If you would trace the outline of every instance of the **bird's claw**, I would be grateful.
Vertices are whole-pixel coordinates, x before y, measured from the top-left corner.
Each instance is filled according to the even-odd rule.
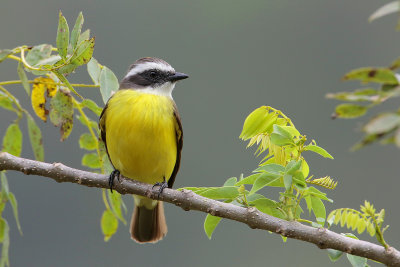
[[[115,177],[117,177],[118,182],[120,182],[120,171],[115,169],[116,170],[113,170],[109,176],[109,180],[108,182],[111,193],[113,192],[113,186]]]

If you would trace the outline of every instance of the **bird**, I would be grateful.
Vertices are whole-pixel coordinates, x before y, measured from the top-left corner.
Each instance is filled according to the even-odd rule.
[[[111,191],[115,177],[123,176],[130,179],[159,186],[159,195],[165,187],[172,188],[180,166],[183,141],[183,133],[181,119],[176,105],[172,97],[172,91],[178,81],[188,78],[186,74],[178,72],[168,63],[162,59],[151,57],[146,57],[137,60],[130,66],[125,77],[121,81],[118,89],[108,100],[100,116],[99,122],[100,134],[110,161],[114,168],[109,177],[109,183]],[[131,238],[138,243],[155,243],[162,239],[167,234],[167,226],[164,213],[163,203],[157,200],[153,200],[143,196],[133,195],[135,204],[130,227]]]

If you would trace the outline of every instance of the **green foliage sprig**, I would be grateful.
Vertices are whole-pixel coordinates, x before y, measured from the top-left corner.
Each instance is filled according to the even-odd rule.
[[[382,228],[384,220],[385,214],[385,210],[383,209],[378,213],[376,213],[376,210],[373,205],[369,202],[365,200],[364,205],[360,205],[360,211],[354,209],[346,208],[337,209],[332,211],[329,215],[327,219],[329,226],[336,224],[336,225],[340,224],[341,228],[345,226],[353,231],[357,229],[357,232],[360,234],[366,231],[372,236],[376,236],[378,242],[382,244],[386,249],[390,246],[384,241],[383,234],[388,227],[388,226]]]
[[[365,115],[372,108],[382,104],[389,100],[400,96],[400,74],[394,72],[400,68],[400,58],[396,58],[388,67],[367,67],[355,69],[347,73],[342,80],[358,80],[364,85],[373,83],[379,86],[376,88],[370,86],[349,92],[343,92],[327,94],[327,98],[335,99],[340,101],[349,102],[347,103],[339,104],[336,108],[332,118],[344,118],[349,119],[358,118]],[[400,110],[395,110],[382,113],[375,116],[365,123],[362,130],[365,134],[361,141],[354,145],[352,150],[357,150],[367,145],[377,142],[384,144],[394,144],[400,148]],[[387,15],[400,11],[400,1],[396,0],[384,5],[376,11],[370,16],[369,21],[372,21]],[[396,29],[400,30],[400,19]]]
[[[373,82],[380,84],[380,88],[376,89],[370,87],[356,90],[352,92],[331,93],[326,96],[329,98],[352,103],[339,104],[336,108],[332,118],[342,118],[349,119],[361,117],[366,114],[368,110],[385,102],[390,99],[400,96],[400,85],[398,79],[398,75],[393,71],[400,67],[400,59],[396,59],[389,68],[363,68],[354,70],[348,73],[344,76],[344,80],[358,80],[365,84]],[[365,134],[362,140],[352,148],[354,151],[374,142],[381,141],[384,143],[393,143],[400,147],[400,114],[398,110],[393,112],[387,112],[377,115],[371,119],[363,126],[362,130]],[[367,103],[363,105],[358,104],[362,102]]]
[[[2,150],[16,156],[21,156],[23,135],[19,125],[21,121],[25,116],[31,145],[35,158],[40,161],[44,161],[44,151],[42,133],[32,114],[25,108],[21,106],[18,100],[7,87],[17,84],[21,84],[31,101],[33,111],[39,119],[45,122],[49,119],[51,123],[59,128],[62,141],[68,138],[72,131],[75,117],[88,130],[80,136],[79,141],[80,148],[87,151],[82,158],[82,165],[90,168],[97,172],[109,173],[112,168],[105,151],[104,145],[99,140],[98,117],[102,110],[93,100],[85,99],[76,91],[74,87],[99,88],[104,104],[112,94],[119,87],[118,80],[112,71],[99,63],[92,57],[94,49],[95,38],[90,36],[90,30],[82,31],[84,19],[82,13],[80,13],[71,32],[66,19],[60,11],[56,41],[57,48],[47,43],[31,47],[25,45],[10,49],[0,50],[0,62],[11,60],[17,61],[17,70],[20,80],[4,81],[0,82],[0,108],[16,113],[17,117],[8,127],[3,138]],[[101,219],[101,226],[106,242],[117,231],[119,221],[126,224],[123,214],[127,211],[120,194],[116,192],[110,194],[107,190],[103,190],[103,200],[106,208]],[[8,254],[9,240],[9,227],[7,221],[2,216],[2,212],[7,201],[11,204],[17,222],[17,226],[22,234],[18,218],[16,197],[9,191],[5,171],[1,172],[0,241],[3,245],[0,266],[9,266]],[[71,84],[66,77],[83,65],[87,65],[87,71],[94,84]],[[36,78],[30,79],[31,74]]]
[[[229,178],[222,187],[189,187],[185,188],[205,197],[219,200],[241,206],[248,207],[252,206],[263,212],[273,216],[287,220],[294,220],[306,222],[315,225],[323,226],[326,218],[326,210],[323,201],[333,202],[322,192],[312,185],[320,186],[330,189],[334,189],[337,183],[328,177],[313,179],[309,174],[309,165],[303,156],[304,152],[310,151],[318,154],[326,158],[334,159],[326,150],[316,144],[314,140],[306,144],[307,140],[306,135],[301,135],[289,118],[279,110],[267,106],[263,106],[255,110],[246,118],[240,138],[244,140],[249,140],[248,146],[257,145],[256,156],[264,155],[259,165],[250,176],[237,178],[235,177]],[[206,233],[210,239],[221,218],[208,214],[203,225]],[[259,193],[264,189],[270,187],[281,188],[280,195],[276,201]],[[302,203],[306,206],[310,214],[313,213],[316,221],[312,222],[301,217],[303,212]]]

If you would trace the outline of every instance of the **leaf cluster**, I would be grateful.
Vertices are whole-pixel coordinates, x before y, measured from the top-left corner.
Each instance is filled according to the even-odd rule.
[[[365,88],[355,90],[351,92],[343,92],[327,94],[327,98],[335,99],[341,101],[347,102],[336,106],[333,118],[340,118],[349,119],[358,118],[365,115],[371,109],[385,102],[390,99],[400,97],[400,84],[399,75],[394,71],[400,67],[400,57],[387,67],[369,67],[356,69],[349,72],[342,78],[345,80],[357,80],[364,84],[368,84],[373,83],[378,84],[378,88],[374,88],[369,86]],[[384,144],[394,144],[400,148],[400,110],[381,113],[373,117],[367,121],[361,129],[365,134],[360,142],[353,146],[353,150],[359,149],[369,144],[379,141]]]
[[[102,110],[93,100],[85,99],[76,91],[74,87],[99,88],[104,104],[112,94],[119,86],[117,78],[111,70],[97,62],[93,55],[95,41],[94,37],[90,37],[90,29],[81,32],[84,20],[81,12],[78,16],[71,33],[66,19],[60,11],[57,31],[56,48],[49,44],[42,44],[30,47],[24,45],[11,49],[0,50],[0,62],[12,60],[17,62],[17,71],[20,81],[0,81],[0,107],[16,114],[16,118],[8,127],[3,138],[2,150],[16,156],[21,156],[23,135],[20,126],[21,122],[25,117],[31,145],[35,158],[40,161],[44,161],[44,151],[42,133],[31,112],[26,108],[21,106],[18,100],[8,87],[17,84],[21,84],[30,100],[33,112],[41,121],[45,122],[49,121],[59,129],[61,142],[71,135],[75,118],[88,130],[79,137],[79,147],[88,152],[82,156],[82,165],[102,173],[111,171],[112,167],[108,160],[104,146],[99,140],[98,118]],[[106,209],[101,220],[101,225],[106,241],[114,234],[120,221],[126,224],[122,211],[126,209],[120,195],[116,191],[113,195],[103,189],[103,199]],[[87,65],[87,71],[92,80],[93,84],[71,84],[66,77],[83,65]],[[8,251],[8,223],[0,216],[0,236],[3,232],[4,238],[0,238],[3,245],[3,251]],[[2,194],[3,203],[11,202],[17,218],[15,197],[7,189],[8,194]],[[8,253],[2,253],[1,266],[8,265]],[[5,190],[6,175],[2,171],[2,189]]]
[[[373,205],[369,202],[365,200],[364,205],[360,205],[360,211],[354,209],[346,208],[336,209],[332,211],[329,215],[327,219],[328,225],[330,226],[334,224],[342,227],[346,227],[354,231],[355,229],[360,234],[366,231],[372,236],[376,236],[377,240],[386,248],[388,248],[388,245],[383,238],[383,234],[388,227],[388,226],[382,228],[384,220],[385,214],[385,210],[382,208],[380,212],[376,213],[376,210]]]
[[[334,189],[337,183],[328,177],[314,179],[309,174],[309,166],[302,153],[309,151],[320,155],[326,158],[334,158],[313,140],[307,143],[307,138],[299,132],[289,118],[280,111],[268,106],[262,106],[251,113],[245,120],[240,138],[249,141],[248,147],[257,145],[256,156],[263,156],[261,162],[251,175],[237,179],[236,177],[229,178],[222,187],[191,187],[185,188],[205,197],[222,201],[245,207],[254,207],[265,213],[282,219],[304,221],[323,227],[326,217],[326,210],[323,201],[333,202],[327,196],[313,185],[319,186],[330,189]],[[204,226],[206,234],[210,238],[221,218],[208,214],[205,220]],[[280,188],[279,198],[274,200],[260,193],[268,188]],[[315,217],[315,223],[302,218],[304,204]]]

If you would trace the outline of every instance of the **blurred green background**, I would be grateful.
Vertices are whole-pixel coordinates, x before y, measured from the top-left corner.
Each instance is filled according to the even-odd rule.
[[[312,172],[317,176],[329,175],[339,181],[337,189],[327,193],[336,202],[327,205],[328,211],[341,207],[359,208],[366,198],[378,208],[385,208],[387,213],[386,222],[392,226],[386,233],[386,240],[390,245],[400,247],[400,216],[398,212],[398,191],[400,184],[398,169],[400,150],[392,146],[371,146],[357,152],[349,152],[349,148],[361,137],[360,129],[362,120],[331,120],[330,116],[337,101],[324,99],[325,93],[357,88],[360,84],[340,81],[344,73],[354,68],[371,65],[387,65],[398,56],[399,35],[394,30],[397,16],[393,15],[369,24],[366,18],[384,2],[371,0],[336,1],[316,0],[294,1],[284,0],[220,1],[157,1],[35,0],[2,0],[0,12],[0,48],[11,48],[24,44],[55,43],[59,9],[64,13],[71,28],[80,10],[85,16],[84,28],[90,28],[96,39],[94,56],[101,63],[111,68],[120,79],[124,76],[128,66],[139,57],[150,56],[163,58],[179,71],[189,74],[190,78],[177,85],[173,95],[181,114],[185,134],[182,166],[175,183],[176,188],[186,186],[219,186],[229,177],[247,174],[257,166],[259,159],[255,159],[251,149],[246,150],[246,144],[238,139],[244,119],[253,110],[262,105],[270,105],[281,110],[292,119],[299,130],[310,138],[314,138],[335,157],[334,161],[306,154]],[[104,208],[101,198],[101,190],[70,184],[59,184],[47,178],[27,176],[14,172],[8,172],[9,183],[19,202],[20,217],[24,235],[20,237],[9,207],[5,215],[11,226],[10,266],[329,266],[350,266],[343,257],[336,265],[330,262],[325,251],[320,250],[313,245],[293,240],[283,243],[278,235],[259,230],[252,230],[244,224],[224,220],[214,234],[213,239],[209,241],[203,231],[204,214],[197,212],[186,212],[172,205],[165,205],[169,232],[163,241],[153,245],[139,245],[130,240],[128,228],[121,224],[117,234],[105,244],[100,228],[100,218]],[[44,132],[45,158],[46,162],[62,162],[69,166],[82,169],[80,162],[82,154],[77,141],[84,128],[77,122],[70,138],[64,142],[59,142],[59,131],[49,123],[45,124],[36,119]],[[5,61],[0,66],[0,80],[17,79],[15,61]],[[0,137],[15,117],[12,113],[1,110]],[[102,105],[99,90],[92,88],[78,88],[79,92]],[[69,78],[73,82],[90,82],[84,66]],[[21,85],[10,88],[31,111],[30,103]],[[25,130],[23,156],[33,158]],[[131,196],[124,196],[129,210],[128,219],[133,203]],[[382,109],[396,108],[395,103],[390,102]],[[366,235],[361,235],[363,239],[374,240]],[[276,192],[268,194],[276,198]]]

